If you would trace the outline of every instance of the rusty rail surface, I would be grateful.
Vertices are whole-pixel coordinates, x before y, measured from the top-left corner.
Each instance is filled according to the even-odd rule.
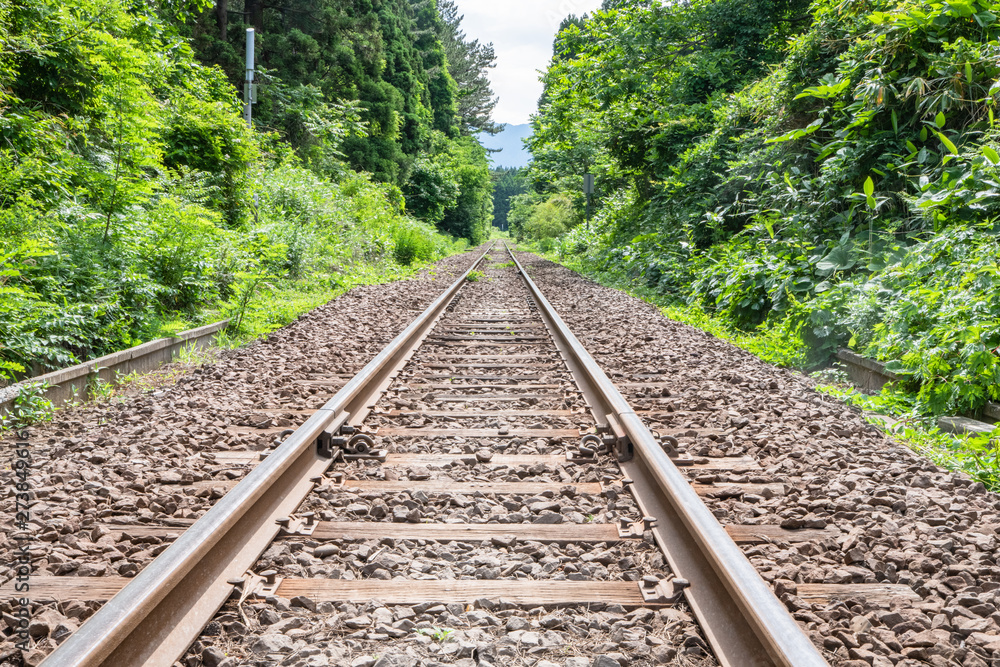
[[[761,667],[768,664],[786,667],[821,667],[828,664],[670,459],[662,447],[587,350],[565,324],[514,255],[509,245],[505,248],[528,286],[545,323],[600,425],[605,425],[616,441],[616,448],[623,471],[633,481],[632,490],[643,512],[656,520],[652,529],[658,544],[666,555],[674,575],[690,583],[683,591],[720,663],[728,667]]]
[[[277,519],[292,514],[333,461],[316,445],[346,425],[360,424],[368,414],[370,407],[416,350],[473,271],[493,248],[492,243],[470,268],[332,398],[215,505],[43,661],[44,667],[168,667],[184,654],[280,530]]]

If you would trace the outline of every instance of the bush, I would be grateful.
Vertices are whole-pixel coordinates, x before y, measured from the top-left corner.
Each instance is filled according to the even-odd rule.
[[[564,194],[554,194],[546,200],[534,207],[530,217],[524,225],[525,234],[530,238],[550,240],[568,231],[575,222],[575,215],[572,201]]]
[[[393,254],[396,261],[401,265],[410,266],[415,260],[424,261],[432,258],[435,253],[435,247],[428,235],[413,228],[406,227],[397,235]]]
[[[246,189],[248,169],[258,149],[245,125],[233,122],[234,110],[220,101],[204,101],[182,90],[178,95],[172,96],[166,108],[167,113],[163,133],[165,166],[175,170],[182,167],[205,174],[211,188],[206,204],[215,210],[223,212],[228,223],[235,226],[245,214],[249,198]]]
[[[214,301],[220,294],[221,264],[226,253],[230,235],[218,226],[221,221],[219,214],[195,204],[186,204],[169,197],[161,200],[138,216],[135,230],[126,242],[134,245],[134,251],[139,261],[137,267],[158,285],[158,303],[164,311],[189,310]]]

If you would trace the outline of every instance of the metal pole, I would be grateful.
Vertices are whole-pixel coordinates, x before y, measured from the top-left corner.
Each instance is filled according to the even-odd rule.
[[[583,178],[583,188],[586,198],[586,224],[588,231],[590,227],[591,211],[591,196],[595,189],[594,175],[585,172]]]
[[[244,115],[248,127],[252,127],[252,90],[254,78],[254,56],[255,30],[249,27],[246,31],[246,73],[244,93],[245,106]]]
[[[254,88],[255,44],[255,30],[249,27],[246,31],[246,71],[244,89],[244,98],[245,104],[244,111],[244,115],[248,128],[252,130],[252,105],[255,100]],[[253,193],[253,201],[254,205],[253,212],[255,221],[258,221],[258,212],[259,200],[257,192]]]

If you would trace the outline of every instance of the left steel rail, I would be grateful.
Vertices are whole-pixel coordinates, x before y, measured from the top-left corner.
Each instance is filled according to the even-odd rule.
[[[233,592],[238,582],[279,533],[278,518],[291,515],[333,463],[318,444],[347,425],[358,425],[437,322],[468,277],[494,247],[489,246],[470,268],[351,380],[276,449],[270,455],[44,660],[43,667],[168,667],[179,659]]]

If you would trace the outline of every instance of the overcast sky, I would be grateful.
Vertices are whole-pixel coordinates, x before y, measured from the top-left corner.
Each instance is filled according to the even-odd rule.
[[[546,69],[552,54],[552,42],[562,19],[569,14],[581,15],[598,9],[603,0],[505,0],[498,2],[491,0],[455,0],[461,14],[465,16],[462,27],[469,39],[478,39],[484,43],[493,42],[497,56],[497,66],[491,73],[492,86],[500,101],[494,113],[494,119],[501,123],[520,124],[528,122],[530,114],[534,112],[542,90],[537,71]]]

